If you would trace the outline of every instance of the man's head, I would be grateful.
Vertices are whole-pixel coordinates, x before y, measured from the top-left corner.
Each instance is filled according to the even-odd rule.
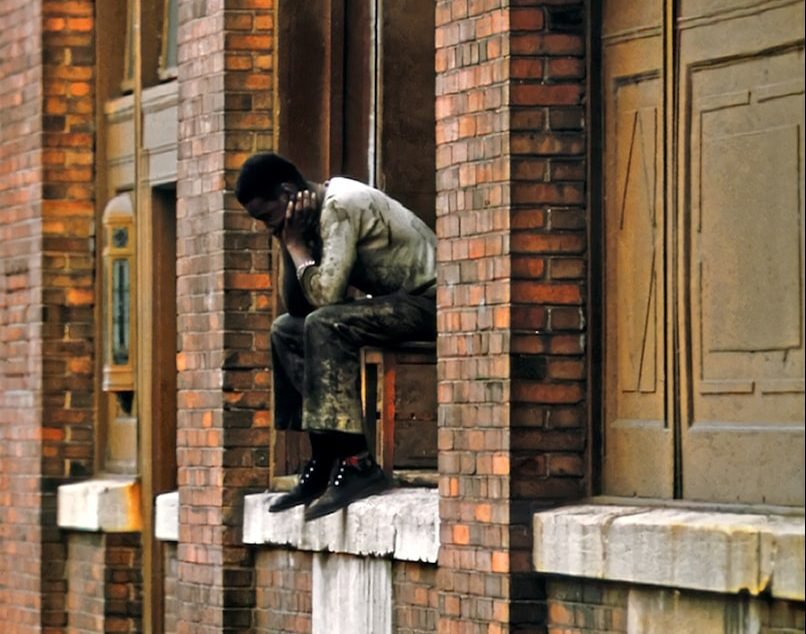
[[[294,164],[275,153],[266,152],[256,154],[247,159],[242,166],[235,187],[236,198],[252,217],[265,223],[276,236],[281,231],[289,198],[297,192],[308,188],[307,182]]]

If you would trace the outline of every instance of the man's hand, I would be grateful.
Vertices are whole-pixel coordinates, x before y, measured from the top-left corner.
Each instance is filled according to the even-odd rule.
[[[286,210],[285,220],[280,238],[297,268],[305,262],[313,261],[311,251],[305,240],[305,229],[308,224],[307,220],[310,215],[316,213],[317,207],[317,196],[315,192],[308,190],[303,190],[290,197]]]
[[[306,225],[306,217],[316,212],[317,203],[316,193],[308,190],[298,192],[290,197],[287,205],[284,223],[280,238],[292,254],[295,250],[302,249],[307,250],[304,237],[304,232]]]

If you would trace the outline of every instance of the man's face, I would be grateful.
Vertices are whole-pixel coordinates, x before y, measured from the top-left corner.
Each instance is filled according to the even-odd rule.
[[[259,197],[254,198],[246,204],[245,208],[251,217],[264,223],[275,237],[282,231],[289,198],[288,193],[282,192],[277,199],[267,199]]]

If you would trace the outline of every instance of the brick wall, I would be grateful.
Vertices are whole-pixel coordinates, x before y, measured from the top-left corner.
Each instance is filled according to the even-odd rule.
[[[585,65],[583,3],[578,1],[524,1],[505,3],[481,0],[473,3],[438,1],[436,17],[437,123],[437,227],[440,270],[438,297],[439,356],[441,539],[439,632],[539,631],[545,612],[540,583],[531,571],[529,517],[540,506],[581,496],[585,490],[585,389],[584,309],[586,268],[586,229],[584,103]]]
[[[587,273],[587,223],[585,107],[585,59],[584,2],[537,2],[511,12],[511,108],[510,112],[512,161],[511,254],[512,277],[511,350],[512,405],[510,427],[510,517],[511,623],[526,630],[543,620],[546,610],[539,602],[542,591],[531,570],[531,516],[539,508],[586,495],[587,408],[585,307]]]
[[[68,620],[66,630],[67,634],[133,633],[142,631],[141,621],[142,609],[142,581],[139,536],[130,534],[76,533],[70,535],[68,539],[68,556],[64,577],[69,580],[66,598]]]
[[[93,397],[95,277],[95,209],[94,196],[95,82],[94,3],[90,0],[47,0],[43,3],[44,93],[42,152],[43,174],[42,229],[44,346],[43,351],[43,456],[46,493],[53,499],[56,487],[69,477],[91,475],[93,465]]]
[[[419,563],[402,561],[394,561],[392,570],[393,578],[393,631],[399,634],[429,634],[437,631],[438,610],[438,595],[436,587],[436,566]]]
[[[256,567],[257,595],[254,625],[258,633],[280,632],[306,634],[312,630],[312,575],[313,553],[269,548],[260,550],[256,556]],[[393,631],[399,634],[431,634],[437,630],[437,613],[438,599],[436,585],[437,566],[415,562],[393,561],[392,566],[392,615]]]
[[[628,587],[620,584],[608,584],[592,581],[563,579],[550,581],[547,585],[548,607],[547,628],[548,634],[590,634],[594,632],[602,634],[627,634],[627,607]]]
[[[65,622],[63,569],[66,555],[55,527],[55,492],[58,485],[73,476],[89,474],[92,462],[93,266],[93,148],[94,96],[93,3],[88,0],[0,1],[0,113],[0,192],[2,257],[0,267],[0,355],[5,360],[0,373],[0,452],[4,466],[0,479],[0,628],[4,631],[58,631]]]
[[[225,632],[249,627],[254,599],[254,573],[249,551],[241,544],[242,493],[265,488],[268,481],[269,418],[268,413],[269,360],[268,351],[270,292],[268,234],[258,231],[230,194],[241,163],[253,151],[270,147],[272,130],[271,59],[274,27],[271,0],[179,0],[179,154],[177,196],[177,297],[179,342],[178,369],[178,477],[180,504],[177,595],[179,632]]]
[[[0,440],[0,631],[17,632],[39,626],[41,602],[40,588],[41,532],[39,525],[41,474],[41,396],[42,368],[35,360],[41,358],[42,338],[41,294],[41,158],[38,145],[42,122],[40,2],[27,0],[0,0],[0,151],[0,329]]]
[[[790,634],[794,632],[806,632],[806,608],[803,602],[766,601],[761,609],[761,625],[760,634]]]
[[[68,538],[68,559],[64,575],[70,581],[66,596],[66,603],[69,616],[67,630],[68,634],[88,634],[104,631],[104,619],[105,535],[97,533],[75,533]]]
[[[628,613],[630,590],[636,590],[645,593],[653,589],[585,579],[553,578],[545,585],[548,599],[547,634],[627,634],[629,621],[631,631],[641,631],[641,618],[648,618],[636,609],[635,614]],[[806,629],[806,614],[803,603],[711,593],[669,590],[675,598],[673,602],[686,601],[699,602],[705,614],[712,613],[703,620],[703,614],[691,615],[680,627],[680,631],[757,631],[763,634],[793,634]],[[656,622],[649,622],[654,632],[663,626]],[[670,604],[666,609],[669,613],[674,612]],[[658,596],[658,604],[662,604],[663,598]],[[749,608],[751,600],[754,607]]]
[[[440,632],[499,632],[508,619],[509,418],[510,384],[509,353],[510,342],[509,175],[507,97],[507,11],[494,2],[460,3],[437,2],[436,16],[437,222],[439,274],[438,285],[438,371],[441,546],[438,572]]]
[[[312,630],[312,553],[277,549],[261,550],[256,557],[257,596],[254,623],[257,633],[282,632],[305,634]]]
[[[143,584],[141,539],[139,534],[129,533],[112,534],[105,535],[105,574],[104,581],[105,609],[105,632],[132,634],[142,632]]]
[[[174,634],[178,631],[177,626],[177,616],[178,612],[177,593],[178,568],[177,553],[177,547],[175,543],[171,542],[164,542],[162,546],[163,564],[163,614],[164,618],[163,623],[164,634]]]
[[[95,104],[94,3],[90,0],[46,0],[42,3],[44,96],[42,150],[42,238],[43,324],[42,501],[43,550],[42,585],[44,597],[42,625],[58,627],[67,621],[59,605],[66,587],[62,574],[66,555],[64,542],[56,528],[56,491],[58,486],[76,477],[92,475],[94,439],[94,311],[95,307],[94,248],[94,162]]]

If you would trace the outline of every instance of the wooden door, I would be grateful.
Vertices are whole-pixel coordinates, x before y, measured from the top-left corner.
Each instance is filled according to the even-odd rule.
[[[674,387],[667,365],[671,340],[667,326],[669,302],[665,273],[670,241],[665,227],[668,219],[664,169],[664,53],[663,8],[661,2],[636,3],[629,0],[605,2],[603,36],[604,145],[605,317],[605,417],[604,490],[613,495],[652,497],[671,497],[673,493],[673,432],[669,396]]]
[[[804,150],[804,2],[682,1],[678,22],[680,47],[678,96],[682,117],[679,123],[678,159],[680,319],[683,336],[685,402],[681,410],[682,494],[684,498],[803,505],[804,495],[804,218],[803,214]]]
[[[747,0],[659,0],[643,3],[615,0],[605,3],[603,27],[605,276],[604,487],[606,493],[713,501],[803,505],[804,496],[804,281],[803,2],[751,2]]]

